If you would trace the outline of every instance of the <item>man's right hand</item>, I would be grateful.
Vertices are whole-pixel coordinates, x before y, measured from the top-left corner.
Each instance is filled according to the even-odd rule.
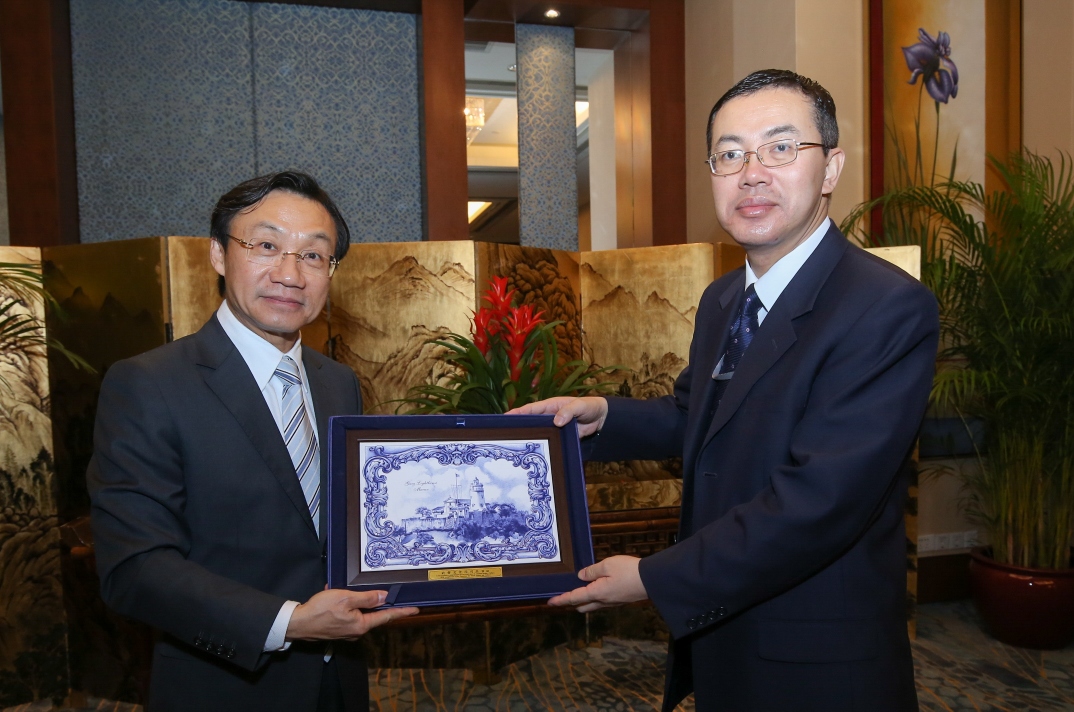
[[[603,425],[608,413],[608,403],[604,397],[576,397],[563,396],[540,401],[510,410],[507,414],[544,415],[550,414],[555,415],[554,422],[556,426],[562,427],[572,420],[577,420],[580,437],[589,436],[599,431]]]
[[[354,639],[374,628],[396,619],[416,614],[419,610],[413,607],[391,608],[371,612],[367,610],[383,604],[387,595],[386,591],[371,591],[357,592],[338,589],[329,589],[316,594],[305,603],[297,606],[292,613],[286,634],[286,640],[313,640]]]

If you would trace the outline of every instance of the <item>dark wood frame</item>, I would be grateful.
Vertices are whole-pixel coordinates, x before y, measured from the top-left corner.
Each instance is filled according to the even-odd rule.
[[[388,588],[387,605],[431,606],[543,599],[571,590],[577,581],[577,572],[594,563],[579,441],[575,423],[556,429],[550,416],[484,415],[376,416],[337,416],[330,419],[328,448],[328,486],[324,501],[327,507],[327,573],[330,587],[361,591]],[[554,562],[538,561],[506,567],[501,577],[457,580],[432,580],[429,571],[458,568],[452,565],[434,566],[413,571],[363,572],[354,555],[363,538],[361,509],[358,505],[359,476],[357,469],[359,443],[421,441],[450,442],[486,439],[495,440],[548,440],[550,476],[555,494],[552,502],[558,527],[561,560]]]

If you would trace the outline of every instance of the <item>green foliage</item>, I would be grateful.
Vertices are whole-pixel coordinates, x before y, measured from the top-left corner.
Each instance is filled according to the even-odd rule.
[[[47,309],[52,309],[62,318],[58,304],[44,288],[39,264],[28,264],[0,262],[0,288],[8,293],[7,298],[0,300],[0,354],[41,351],[46,346],[55,350],[66,358],[76,367],[91,372],[95,371],[84,359],[69,351],[58,341],[47,336],[44,322],[31,313],[25,311],[26,305],[33,303],[36,299],[44,299]],[[10,392],[13,387],[4,375],[0,373],[0,385]]]
[[[526,338],[522,355],[517,364],[518,378],[513,378],[509,354],[505,348],[496,348],[494,342],[487,355],[482,353],[470,338],[451,332],[445,339],[432,341],[445,349],[444,360],[454,368],[445,385],[423,384],[412,387],[400,406],[415,414],[464,414],[503,413],[515,407],[556,396],[582,396],[615,388],[615,383],[597,383],[592,380],[597,376],[619,370],[615,367],[596,368],[581,359],[561,363],[554,328],[559,322],[536,325]]]
[[[919,244],[923,250],[922,279],[936,293],[941,310],[942,345],[932,396],[934,404],[985,424],[985,448],[978,471],[962,475],[968,488],[967,513],[985,526],[997,561],[1039,568],[1068,568],[1074,525],[1074,179],[1074,163],[1065,155],[1056,167],[1049,159],[1026,152],[1012,156],[1008,166],[990,158],[1007,187],[986,195],[983,185],[971,182],[948,181],[936,186],[907,185],[861,207],[844,222],[844,228],[864,242],[875,244]],[[863,220],[875,206],[883,210],[885,231],[882,241],[866,232]]]
[[[595,377],[620,369],[616,367],[596,368],[579,359],[561,365],[554,328],[563,322],[544,323],[542,311],[535,312],[532,304],[515,305],[516,289],[508,289],[508,280],[504,277],[492,277],[481,301],[487,303],[473,314],[472,339],[450,332],[446,339],[431,341],[446,350],[444,360],[453,368],[446,384],[422,384],[411,388],[399,409],[408,404],[411,412],[419,414],[451,413],[488,414],[504,413],[515,407],[557,396],[577,396],[613,389],[613,384],[595,382]]]

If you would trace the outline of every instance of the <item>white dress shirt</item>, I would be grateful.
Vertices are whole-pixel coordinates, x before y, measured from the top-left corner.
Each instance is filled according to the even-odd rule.
[[[831,219],[827,216],[819,227],[802,242],[772,265],[764,275],[758,278],[746,257],[744,290],[753,284],[761,305],[758,311],[758,324],[762,323],[767,315],[789,283],[819,245],[831,225]],[[732,374],[720,374],[723,361],[722,355],[712,374],[713,379],[730,378]]]
[[[279,379],[272,377],[283,356],[290,356],[297,364],[302,382],[302,396],[311,424],[317,422],[302,357],[301,337],[288,352],[284,353],[240,322],[234,315],[224,299],[216,314],[223,329],[247,364],[282,435],[285,427],[282,418],[283,383]],[[267,652],[286,650],[291,644],[285,640],[287,627],[294,610],[300,603],[288,600],[281,608],[269,632],[263,649]],[[318,438],[318,456],[312,466],[319,469],[320,442]],[[319,534],[319,522],[315,519],[314,524]],[[319,438],[314,426],[314,437]]]
[[[799,270],[819,245],[831,224],[830,218],[826,217],[819,227],[807,238],[790,252],[779,260],[760,278],[756,276],[747,257],[745,289],[753,284],[761,304],[758,314],[758,324],[762,323],[770,309]]]

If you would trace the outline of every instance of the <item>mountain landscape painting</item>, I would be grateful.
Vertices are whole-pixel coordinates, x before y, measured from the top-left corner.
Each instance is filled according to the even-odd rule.
[[[518,304],[533,304],[546,321],[561,321],[554,332],[561,355],[565,360],[579,358],[582,346],[577,255],[561,251],[466,241],[353,244],[334,275],[329,305],[323,317],[302,330],[304,343],[351,367],[360,379],[365,414],[407,412],[401,401],[412,386],[427,383],[445,383],[449,372],[442,359],[445,349],[431,342],[452,332],[470,336],[472,313],[480,307],[480,297],[491,277],[507,277],[509,287],[517,290]]]
[[[394,413],[412,385],[443,380],[447,370],[440,357],[444,348],[429,342],[450,332],[469,334],[471,314],[475,307],[475,257],[473,245],[469,240],[419,243],[373,243],[353,245],[333,277],[329,318],[302,330],[305,342],[352,368],[360,380],[365,413]]]
[[[618,395],[639,398],[653,398],[671,394],[675,379],[687,364],[697,305],[704,290],[716,276],[716,260],[712,244],[691,244],[582,253],[580,271],[584,356],[600,366],[620,365],[624,370],[609,376],[619,383]],[[680,459],[658,461],[632,461],[586,464],[586,481],[593,500],[609,510],[677,505],[681,489],[658,482],[681,477]],[[624,489],[611,486],[626,481],[651,483]]]
[[[47,354],[44,346],[22,345],[9,338],[0,343],[0,534],[0,658],[0,708],[50,698],[61,702],[68,688],[65,610],[63,605],[60,545],[56,509],[49,379]],[[5,285],[0,287],[0,304],[4,318],[44,317],[43,299],[26,300]],[[0,246],[0,262],[19,265],[40,263],[39,248]]]

